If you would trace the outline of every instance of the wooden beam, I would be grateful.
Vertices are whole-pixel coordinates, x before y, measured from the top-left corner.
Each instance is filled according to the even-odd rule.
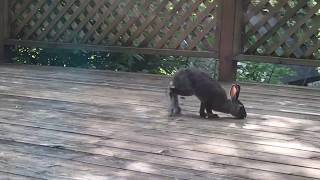
[[[93,45],[83,44],[65,43],[55,42],[33,41],[27,40],[23,40],[9,39],[5,41],[5,45],[19,45],[29,47],[49,48],[72,49],[78,49],[92,51],[96,51],[119,52],[126,53],[149,54],[154,54],[168,56],[178,56],[197,57],[210,58],[214,57],[216,58],[218,57],[217,52],[211,51],[197,51],[187,50],[167,49],[145,48],[126,47],[116,46]]]
[[[241,37],[243,13],[242,8],[242,0],[220,0],[221,7],[220,5],[221,10],[220,11],[221,15],[220,22],[220,41],[219,50],[220,48],[219,57],[220,61],[219,62],[219,80],[229,82],[234,81],[236,77],[236,71],[237,63],[233,60],[233,56],[241,52]]]
[[[250,61],[262,63],[271,63],[276,64],[293,65],[309,66],[316,67],[320,67],[320,60],[304,59],[289,58],[277,57],[266,56],[248,55],[239,55],[235,57],[235,60],[240,61]]]
[[[8,19],[9,15],[9,11],[8,9],[9,7],[8,2],[9,4],[8,0],[1,0],[0,3],[0,63],[4,63],[8,61],[8,60],[6,57],[6,50],[4,41],[9,37],[9,23]]]

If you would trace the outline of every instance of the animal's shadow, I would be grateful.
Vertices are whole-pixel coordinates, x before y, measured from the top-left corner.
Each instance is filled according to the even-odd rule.
[[[220,113],[218,118],[201,118],[198,114],[190,113],[183,113],[178,115],[173,116],[169,116],[169,119],[170,121],[183,122],[187,121],[192,122],[196,121],[200,123],[203,123],[210,124],[210,122],[214,123],[216,122],[220,123],[232,124],[236,126],[236,127],[243,128],[247,123],[247,119],[238,119],[231,116],[225,115]]]

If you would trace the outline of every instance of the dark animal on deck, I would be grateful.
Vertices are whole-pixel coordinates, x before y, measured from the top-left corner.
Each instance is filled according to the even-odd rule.
[[[247,114],[244,105],[238,100],[240,92],[240,86],[236,84],[232,85],[230,92],[231,99],[228,99],[225,91],[222,87],[217,81],[213,79],[206,73],[200,70],[193,68],[188,69],[184,69],[179,71],[174,75],[173,79],[170,83],[169,90],[170,99],[171,103],[169,112],[171,116],[176,115],[181,113],[181,109],[179,106],[178,95],[185,96],[190,96],[194,95],[201,101],[199,114],[203,118],[214,118],[219,116],[217,114],[213,114],[212,110],[225,113],[230,114],[237,118],[242,119],[246,118]]]

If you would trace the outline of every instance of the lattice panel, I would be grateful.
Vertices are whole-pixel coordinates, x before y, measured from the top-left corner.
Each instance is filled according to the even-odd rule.
[[[138,47],[180,49],[185,49],[197,51],[212,51],[217,49],[216,27],[217,21],[216,15],[217,9],[217,0],[13,0],[10,5],[11,11],[11,38],[17,39],[56,42],[76,43],[100,45],[123,46]]]
[[[244,50],[246,54],[255,55],[261,55],[297,58],[316,59],[320,59],[320,1],[316,0],[252,0],[245,15],[245,34],[244,41],[245,39]]]

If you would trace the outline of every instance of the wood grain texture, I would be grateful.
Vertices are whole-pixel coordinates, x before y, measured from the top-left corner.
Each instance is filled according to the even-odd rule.
[[[320,99],[319,90],[315,89],[286,86],[270,86],[242,83],[243,91],[241,97],[248,110],[248,118],[244,120],[235,120],[231,116],[219,113],[222,118],[214,120],[198,119],[198,101],[195,97],[181,99],[183,115],[170,119],[167,114],[168,97],[165,91],[170,78],[163,76],[68,68],[4,65],[0,67],[0,176],[9,179],[97,179],[101,178],[122,179],[231,179],[239,180],[246,179],[319,179],[320,175],[320,112]],[[227,90],[230,84],[223,84]]]

